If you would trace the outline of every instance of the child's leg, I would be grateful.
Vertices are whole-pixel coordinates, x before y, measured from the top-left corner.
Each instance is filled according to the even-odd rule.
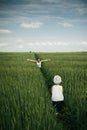
[[[52,103],[56,113],[58,113],[58,102],[52,101]]]
[[[63,108],[63,101],[59,101],[57,104],[57,109],[59,113],[61,113]]]

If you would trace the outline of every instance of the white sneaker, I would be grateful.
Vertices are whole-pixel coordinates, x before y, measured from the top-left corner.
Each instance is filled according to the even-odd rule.
[[[59,113],[56,113],[56,115],[59,115]]]

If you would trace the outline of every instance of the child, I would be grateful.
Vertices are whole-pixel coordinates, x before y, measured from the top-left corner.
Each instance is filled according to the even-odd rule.
[[[50,59],[41,60],[39,59],[35,60],[27,59],[28,61],[35,62],[40,69],[41,67],[42,62],[50,61]]]
[[[56,113],[57,116],[61,111],[63,106],[64,97],[63,94],[63,87],[60,85],[61,81],[61,77],[59,75],[55,75],[53,79],[53,83],[54,81],[55,85],[53,85],[51,89],[52,95],[51,99],[52,97],[52,103],[55,109]]]

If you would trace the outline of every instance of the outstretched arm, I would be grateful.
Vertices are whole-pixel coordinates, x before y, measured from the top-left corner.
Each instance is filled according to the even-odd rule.
[[[27,60],[27,61],[36,62],[38,62],[36,60],[28,59]]]
[[[46,60],[41,60],[41,62],[44,62],[52,60],[50,59],[44,59]]]

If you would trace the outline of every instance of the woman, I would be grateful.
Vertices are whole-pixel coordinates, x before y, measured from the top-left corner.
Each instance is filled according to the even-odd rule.
[[[27,59],[27,61],[35,62],[39,68],[41,68],[42,62],[50,61],[50,59],[41,60],[38,58],[37,60]]]

